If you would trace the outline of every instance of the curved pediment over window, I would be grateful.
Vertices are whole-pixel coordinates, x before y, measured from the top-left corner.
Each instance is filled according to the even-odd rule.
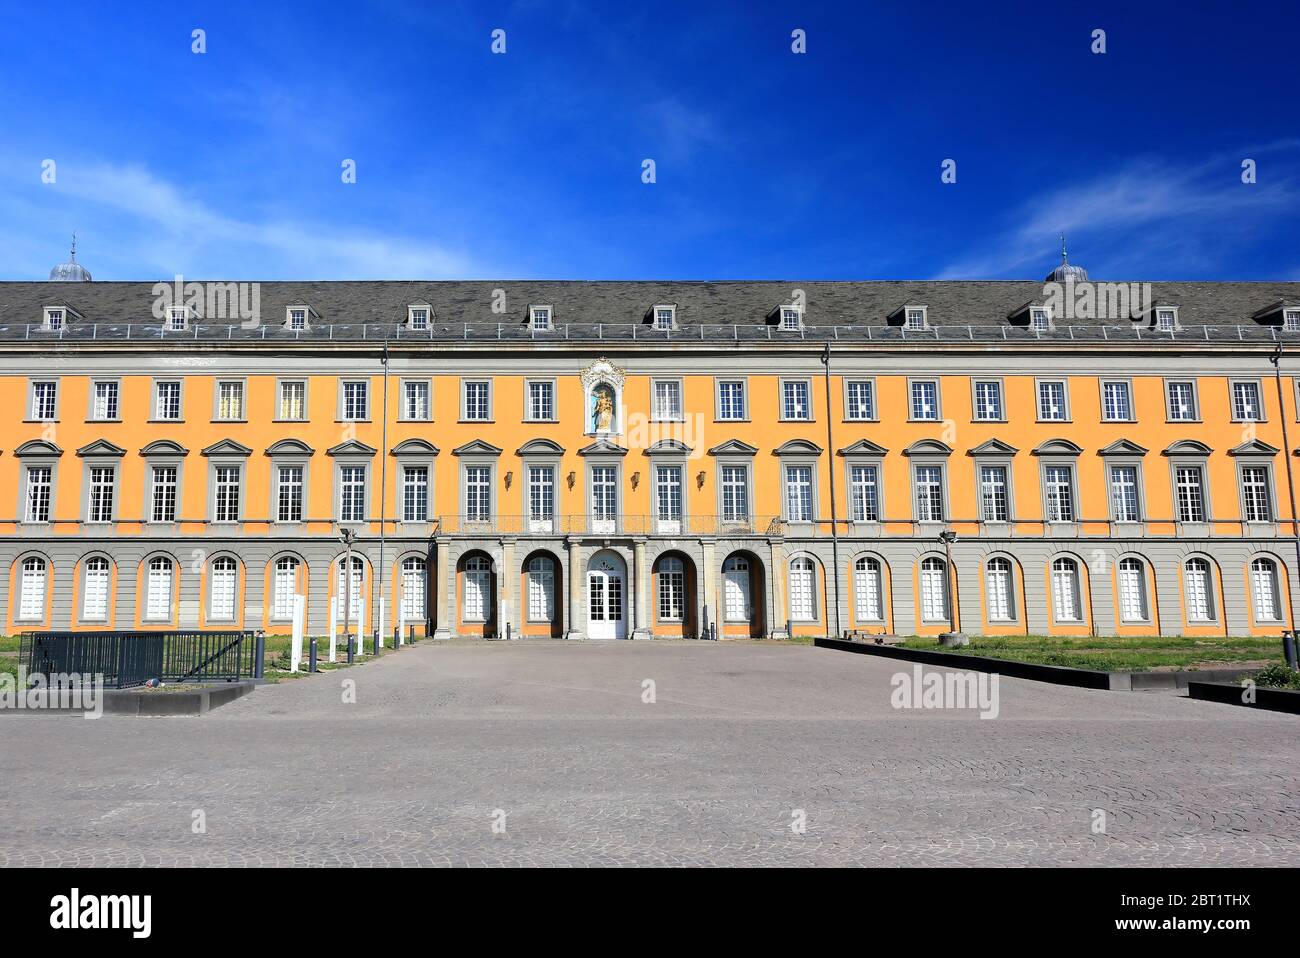
[[[552,439],[539,438],[528,441],[516,451],[516,455],[522,456],[529,455],[562,455],[566,450]]]
[[[889,450],[867,439],[861,439],[837,451],[842,456],[884,456]]]
[[[1162,454],[1166,456],[1208,456],[1213,452],[1212,448],[1202,442],[1195,440],[1179,440],[1163,450]]]
[[[939,455],[946,456],[952,453],[952,448],[942,441],[933,439],[923,439],[915,442],[906,448],[903,453],[908,456],[931,455]]]
[[[1257,439],[1254,439],[1239,445],[1229,450],[1229,455],[1236,456],[1273,456],[1281,452],[1278,448]]]
[[[483,440],[475,439],[452,450],[453,454],[458,456],[469,455],[484,455],[499,456],[503,450]]]
[[[164,439],[152,441],[138,451],[140,456],[188,456],[188,450],[174,440]]]
[[[1098,451],[1100,456],[1145,456],[1149,450],[1133,441],[1121,438]]]
[[[756,447],[737,439],[729,439],[707,450],[712,455],[742,455],[751,456],[756,455],[758,451]]]
[[[1056,438],[1045,441],[1033,450],[1033,454],[1039,456],[1051,455],[1062,456],[1079,456],[1083,451],[1082,447],[1067,439],[1061,438]]]
[[[77,455],[84,457],[123,457],[127,450],[107,440],[97,439],[77,450]]]
[[[689,455],[693,448],[679,440],[670,438],[659,440],[651,444],[645,451],[645,455]]]
[[[374,447],[355,439],[350,439],[336,445],[327,450],[327,455],[334,456],[364,456],[373,457],[377,451]]]
[[[809,440],[803,439],[794,439],[788,441],[775,449],[774,454],[780,456],[805,455],[820,455],[823,451],[821,447]]]
[[[1014,456],[1020,450],[1004,441],[996,438],[992,438],[968,450],[967,455],[972,456]]]
[[[15,450],[14,455],[20,457],[60,457],[64,451],[54,443],[44,440],[30,440],[23,443]]]
[[[395,456],[406,455],[438,456],[440,451],[437,446],[426,440],[419,438],[409,438],[397,444],[389,453]]]
[[[288,438],[275,442],[264,451],[266,456],[287,455],[312,456],[315,450],[300,439]]]

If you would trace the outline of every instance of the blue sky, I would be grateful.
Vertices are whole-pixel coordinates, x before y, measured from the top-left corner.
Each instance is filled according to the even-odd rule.
[[[1295,5],[1078,3],[989,4],[641,3],[60,3],[56,8],[3,0],[0,20],[0,279],[44,278],[77,230],[80,258],[99,279],[210,278],[289,279],[395,278],[806,279],[1039,278],[1055,263],[1059,231],[1068,232],[1072,257],[1103,279],[1300,279],[1299,9]],[[1241,183],[1242,159],[1257,161],[1258,183]],[[506,30],[506,54],[491,53],[491,31]],[[190,52],[194,28],[206,30],[207,53]],[[940,182],[943,160],[957,161],[957,183]],[[793,29],[806,30],[807,53],[791,52]],[[1094,28],[1106,30],[1106,54],[1091,53]],[[343,160],[356,161],[357,183],[341,182]],[[640,180],[645,158],[656,161],[656,183]],[[41,183],[43,160],[55,160],[56,182]]]

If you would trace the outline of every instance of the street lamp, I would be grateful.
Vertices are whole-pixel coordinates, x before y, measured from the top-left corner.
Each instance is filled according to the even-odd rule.
[[[356,536],[355,531],[350,528],[343,528],[340,534],[342,542],[345,546],[344,583],[344,630],[347,637],[348,661],[352,663],[356,651],[351,629],[350,613],[351,609],[352,563],[352,546]]]
[[[956,624],[955,597],[953,586],[953,574],[952,543],[956,541],[958,535],[949,528],[939,532],[939,539],[943,542],[945,551],[945,600],[947,608],[949,631],[939,636],[940,644],[946,646],[960,646],[969,644],[969,638],[963,633],[957,631]]]

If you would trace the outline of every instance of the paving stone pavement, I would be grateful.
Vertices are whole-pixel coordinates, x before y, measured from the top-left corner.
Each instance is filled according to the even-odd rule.
[[[1185,699],[1168,693],[1109,693],[1001,679],[999,717],[984,721],[972,710],[894,710],[890,677],[909,665],[873,657],[775,643],[422,643],[359,668],[266,687],[203,718],[1,716],[0,865],[758,865],[1300,865],[1300,718]],[[194,811],[205,812],[206,834],[191,831]],[[355,705],[342,701],[345,680],[355,680]],[[1092,832],[1094,809],[1106,814],[1105,833]],[[645,679],[655,682],[655,702],[642,702]],[[802,835],[790,828],[798,809],[807,819]]]

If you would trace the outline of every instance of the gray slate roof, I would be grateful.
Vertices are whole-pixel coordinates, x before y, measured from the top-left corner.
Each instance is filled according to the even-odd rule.
[[[556,332],[536,335],[574,339],[690,339],[754,341],[775,338],[906,340],[1031,340],[1045,337],[1009,322],[1008,315],[1045,295],[1042,281],[732,281],[668,282],[646,281],[521,281],[347,281],[258,283],[261,325],[200,316],[186,333],[164,333],[154,314],[155,284],[146,282],[0,282],[0,340],[62,339],[203,340],[284,340],[483,339],[525,340],[534,336],[525,323],[529,304],[552,305]],[[1274,332],[1252,316],[1278,302],[1300,306],[1300,283],[1266,282],[1153,282],[1152,301],[1179,306],[1180,342],[1273,339]],[[1057,318],[1052,338],[1109,339],[1117,335],[1175,339],[1149,330],[1149,319],[1138,321]],[[790,301],[802,289],[806,304],[804,333],[774,330],[770,319],[773,309]],[[926,305],[933,331],[905,333],[885,319],[905,305]],[[61,334],[39,330],[43,306],[67,304],[82,317]],[[645,314],[656,304],[676,305],[678,329],[670,333],[650,329]],[[315,314],[312,330],[301,334],[282,329],[287,306],[309,305]],[[433,330],[418,334],[402,327],[411,304],[428,304],[433,310]],[[505,292],[506,311],[494,312],[498,289]]]

